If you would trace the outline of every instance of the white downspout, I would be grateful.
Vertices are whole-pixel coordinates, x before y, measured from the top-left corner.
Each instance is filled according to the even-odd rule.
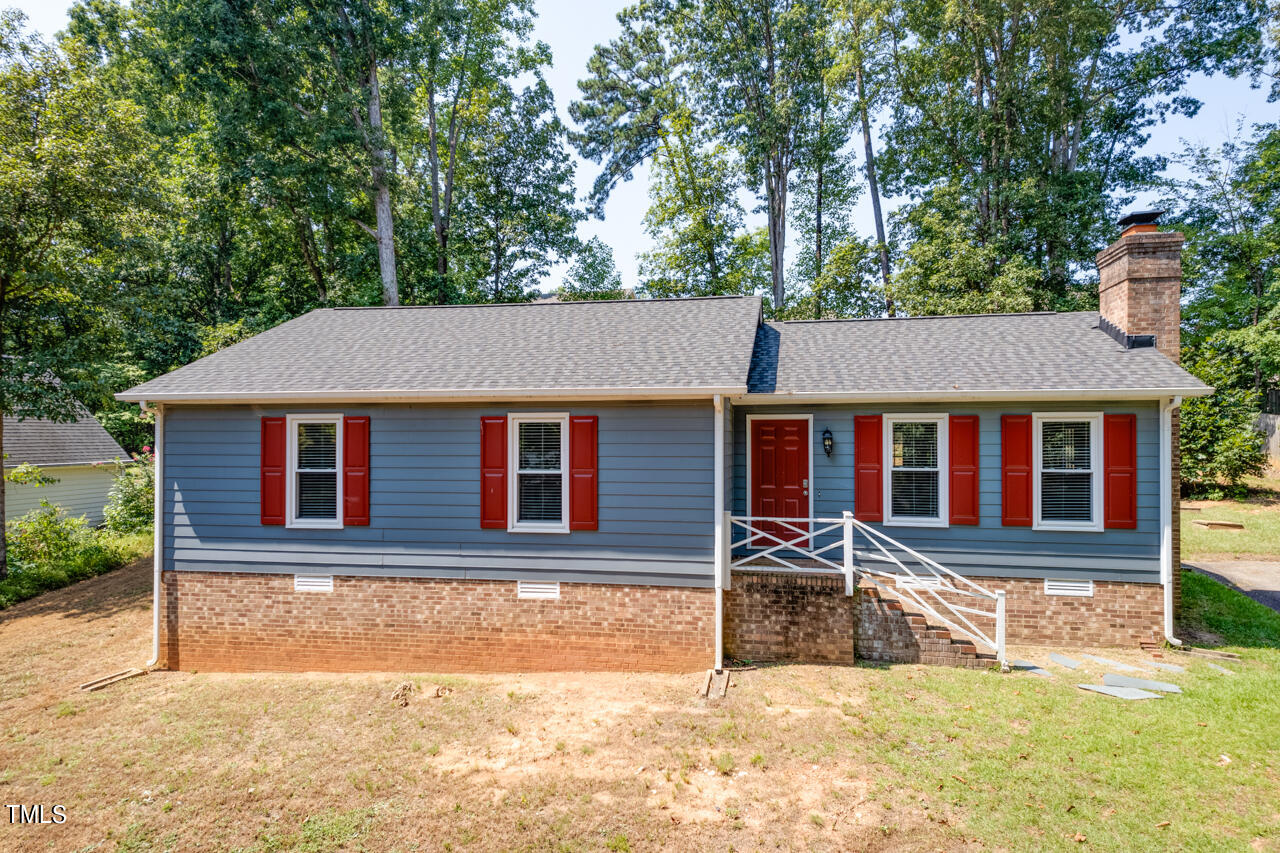
[[[164,478],[163,465],[164,421],[164,404],[154,404],[150,406],[145,402],[141,404],[143,411],[153,411],[155,416],[154,442],[153,447],[155,466],[154,476],[153,541],[153,645],[151,658],[144,666],[149,669],[158,663],[160,655],[161,601],[161,578],[164,540],[163,535],[163,518]]]
[[[1161,525],[1160,559],[1161,581],[1163,587],[1164,637],[1171,645],[1179,646],[1183,643],[1174,636],[1174,605],[1173,598],[1174,574],[1180,567],[1173,566],[1173,541],[1172,512],[1175,486],[1172,474],[1172,412],[1180,406],[1181,397],[1173,397],[1161,402],[1159,412],[1160,441],[1159,445],[1160,471],[1160,503]]]
[[[728,557],[725,552],[724,521],[724,406],[721,394],[713,396],[714,416],[714,472],[713,476],[714,490],[714,526],[715,642],[713,668],[718,674],[723,668],[723,622],[724,578]]]

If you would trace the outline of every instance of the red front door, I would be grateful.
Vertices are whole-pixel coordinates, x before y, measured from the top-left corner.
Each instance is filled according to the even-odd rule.
[[[810,514],[809,483],[809,421],[804,419],[752,419],[750,432],[751,476],[750,515],[780,518],[808,518]],[[802,534],[783,525],[763,523],[756,526],[789,542],[803,538]],[[761,537],[753,545],[769,547],[778,543]],[[792,525],[802,530],[808,531],[808,523]]]

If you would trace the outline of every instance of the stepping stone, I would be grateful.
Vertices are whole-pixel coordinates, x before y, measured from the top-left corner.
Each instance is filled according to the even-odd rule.
[[[1016,660],[1012,662],[1012,668],[1029,672],[1036,675],[1048,678],[1053,678],[1052,674],[1039,666],[1031,662],[1023,660]]]
[[[1077,686],[1082,689],[1127,700],[1155,699],[1162,698],[1159,694],[1131,687],[1118,687],[1106,685],[1078,684]]]
[[[1104,685],[1116,687],[1127,687],[1151,691],[1167,693],[1182,693],[1180,686],[1169,683],[1108,673],[1103,676]]]
[[[1150,661],[1150,665],[1160,669],[1172,672],[1177,672],[1181,673],[1186,672],[1186,668],[1176,665],[1162,662]]]
[[[1145,672],[1141,668],[1124,663],[1093,655],[1085,654],[1083,657],[1119,670],[1127,672]]]
[[[1082,663],[1064,655],[1056,653],[1050,653],[1049,657],[1052,662],[1070,669],[1076,669],[1083,665]]]
[[[1221,673],[1234,676],[1235,672],[1231,670],[1214,663],[1205,661],[1206,665]]]

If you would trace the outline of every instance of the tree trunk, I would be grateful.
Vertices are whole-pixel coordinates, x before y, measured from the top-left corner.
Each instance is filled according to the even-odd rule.
[[[859,107],[863,136],[865,156],[865,167],[871,200],[879,254],[882,280],[885,296],[887,316],[895,316],[894,304],[890,294],[890,280],[891,270],[878,186],[865,90],[861,60],[855,72]]]
[[[771,262],[772,292],[775,312],[780,312],[784,304],[785,295],[784,284],[785,211],[787,191],[785,176],[775,156],[768,164],[766,178],[766,191],[768,210],[768,230]]]
[[[814,278],[814,319],[822,319],[822,312],[821,294],[817,285],[822,274],[823,264],[823,199],[824,158],[820,158],[816,175],[815,202],[815,246],[814,255],[815,259]]]
[[[315,285],[318,300],[322,305],[327,304],[328,298],[327,287],[318,247],[315,240],[314,231],[314,225],[309,215],[300,212],[290,206],[293,215],[295,227],[303,257]]]
[[[373,145],[372,158],[372,178],[375,194],[375,210],[379,266],[381,275],[384,306],[399,306],[399,299],[394,242],[393,223],[387,163],[389,157],[382,125],[380,89],[376,64],[371,60],[368,73],[369,95],[369,121]]]
[[[447,230],[441,208],[440,176],[434,78],[436,63],[432,62],[427,69],[431,79],[427,86],[428,126],[428,154],[431,176],[431,192],[432,226],[437,245],[436,262],[436,271],[442,282],[448,275]]]

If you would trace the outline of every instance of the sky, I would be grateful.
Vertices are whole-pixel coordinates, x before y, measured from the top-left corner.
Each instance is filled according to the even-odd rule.
[[[577,81],[585,74],[586,64],[595,45],[612,39],[618,32],[616,13],[634,0],[538,0],[534,38],[546,42],[552,50],[555,64],[545,74],[554,93],[562,120],[569,126],[568,104],[578,97]],[[1172,155],[1182,150],[1184,142],[1215,146],[1232,137],[1238,122],[1243,119],[1246,125],[1280,120],[1280,104],[1267,104],[1265,89],[1252,89],[1246,80],[1198,77],[1192,80],[1186,92],[1204,103],[1195,118],[1179,116],[1153,129],[1144,153]],[[580,224],[579,235],[584,240],[596,235],[611,246],[626,287],[636,285],[636,256],[651,245],[641,223],[648,204],[646,167],[637,170],[634,180],[619,185],[611,195],[602,220],[591,218]],[[0,0],[6,5],[15,5],[28,15],[30,27],[50,36],[65,26],[71,3],[64,0]],[[599,171],[598,165],[576,158],[576,188],[579,198],[584,200]],[[853,223],[863,236],[875,233],[869,200],[863,192],[855,208]],[[554,290],[565,265],[559,265],[543,282],[543,290]],[[1147,207],[1157,199],[1154,192],[1136,198],[1133,208]],[[748,218],[749,225],[764,225],[762,213]],[[885,199],[886,213],[894,209],[901,200]],[[1176,165],[1167,173],[1174,178],[1180,175]]]

